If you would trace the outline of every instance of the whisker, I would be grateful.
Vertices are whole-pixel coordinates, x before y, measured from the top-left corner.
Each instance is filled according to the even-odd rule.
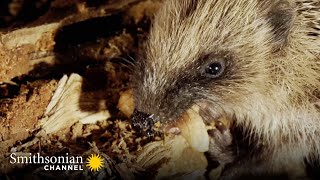
[[[134,67],[134,64],[126,59],[124,58],[115,58],[121,60],[119,61],[109,61],[112,63],[116,63],[114,64],[120,65],[120,66],[125,68],[132,72]]]
[[[132,57],[128,55],[128,57],[131,59],[128,59],[124,57],[119,57],[119,59],[120,59],[126,63],[131,64],[129,65],[133,66],[136,64],[134,63],[135,61]]]
[[[126,59],[121,57],[122,58],[114,58],[116,59],[110,62],[115,63],[128,66],[134,66],[134,64]]]

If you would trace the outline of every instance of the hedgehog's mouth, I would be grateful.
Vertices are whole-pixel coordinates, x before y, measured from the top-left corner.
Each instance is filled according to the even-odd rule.
[[[169,125],[165,128],[165,132],[176,135],[182,135],[193,149],[197,150],[199,152],[204,152],[209,151],[210,137],[215,139],[225,135],[224,134],[229,128],[230,121],[224,116],[218,116],[214,119],[211,118],[215,117],[210,114],[204,113],[200,111],[204,110],[198,106],[194,106],[182,114],[181,118],[174,123]]]
[[[210,136],[210,130],[216,129],[220,130],[221,129],[229,129],[230,125],[230,121],[225,116],[218,113],[212,113],[209,105],[205,104],[199,105],[200,104],[195,104],[186,110],[175,120],[166,121],[161,123],[159,118],[155,118],[155,115],[151,115],[138,111],[135,109],[131,117],[132,125],[133,128],[137,133],[147,137],[158,135],[161,133],[178,135],[182,133],[181,127],[189,126],[190,131],[200,131],[199,129],[192,126],[201,126],[205,133],[207,133],[207,131]],[[192,134],[200,134],[198,133],[188,133],[192,136]],[[198,125],[202,123],[204,125]]]
[[[190,118],[194,118],[198,121],[200,121],[205,124],[207,131],[209,132],[210,130],[217,129],[221,131],[226,131],[224,130],[230,129],[231,123],[231,118],[227,118],[230,117],[226,114],[218,113],[214,113],[207,108],[207,107],[209,107],[204,104],[200,106],[199,105],[198,103],[187,110],[182,115],[177,121],[177,123],[169,124],[171,125],[167,126],[165,131],[174,134],[180,134],[181,130],[177,128],[176,124],[183,123],[189,123],[186,121],[191,121],[195,119],[190,120]]]

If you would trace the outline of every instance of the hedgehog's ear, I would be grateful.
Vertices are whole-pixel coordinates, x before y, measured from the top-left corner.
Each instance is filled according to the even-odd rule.
[[[291,5],[288,1],[279,1],[272,5],[271,10],[267,15],[268,23],[269,21],[271,28],[272,26],[272,31],[274,34],[274,39],[276,43],[277,47],[274,48],[278,49],[287,44],[288,38],[291,28],[293,24],[294,15],[292,6]]]

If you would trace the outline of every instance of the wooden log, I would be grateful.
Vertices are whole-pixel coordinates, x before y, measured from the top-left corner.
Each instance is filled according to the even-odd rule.
[[[77,1],[72,1],[71,4],[67,4],[70,9],[70,11],[65,10],[67,15],[62,15],[57,12],[57,7],[64,8],[64,6],[60,7],[56,1],[52,5],[53,10],[49,10],[46,14],[31,24],[18,30],[7,29],[0,33],[0,61],[2,62],[0,65],[0,82],[9,82],[12,78],[26,74],[35,68],[35,66],[41,64],[52,65],[56,62],[56,58],[54,50],[56,42],[56,36],[58,32],[66,26],[98,17],[103,17],[117,13],[121,11],[126,11],[129,7],[132,8],[134,4],[147,0],[123,0],[108,4],[103,4],[98,7],[89,7],[84,3],[77,3]],[[77,10],[72,10],[72,5],[77,5]],[[55,15],[61,18],[60,19],[56,19]]]

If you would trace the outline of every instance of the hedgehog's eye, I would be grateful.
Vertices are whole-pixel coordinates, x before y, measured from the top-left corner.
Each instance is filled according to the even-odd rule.
[[[223,73],[225,69],[225,62],[223,60],[219,60],[215,62],[213,62],[211,63],[206,66],[203,73],[204,73],[204,75],[211,78],[215,78],[220,77]]]

